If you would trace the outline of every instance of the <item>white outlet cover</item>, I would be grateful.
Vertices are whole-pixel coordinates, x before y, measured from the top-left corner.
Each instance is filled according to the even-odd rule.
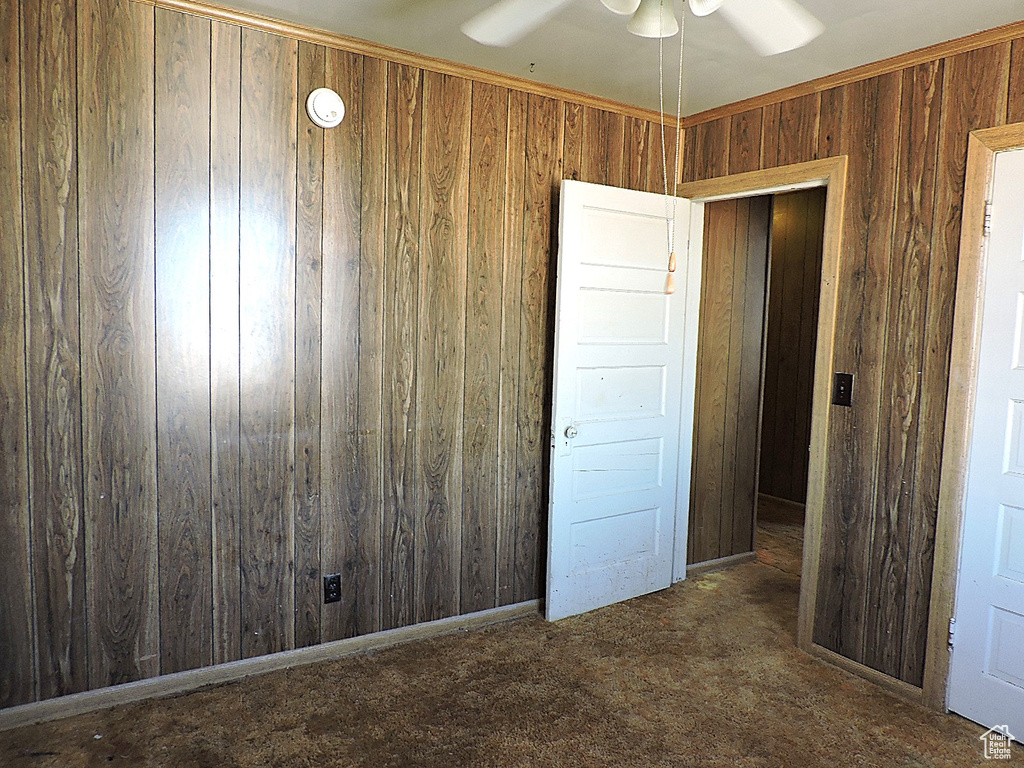
[[[343,99],[334,90],[327,88],[317,88],[310,93],[307,99],[306,106],[307,114],[315,124],[325,129],[335,127],[343,121],[345,113],[345,105]]]

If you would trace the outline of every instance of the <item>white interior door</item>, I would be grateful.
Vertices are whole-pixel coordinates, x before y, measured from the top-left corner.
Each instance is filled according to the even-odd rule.
[[[1024,150],[1000,153],[996,155],[990,236],[988,240],[978,375],[965,504],[948,701],[949,708],[986,726],[1007,725],[1016,738],[1024,738]]]
[[[703,207],[680,199],[677,209],[677,250],[676,293],[666,294],[667,246],[666,209],[664,196],[565,180],[561,189],[554,372],[547,598],[547,619],[555,620],[670,586],[676,552],[676,579],[685,577],[685,541],[689,496],[701,251],[699,218]]]

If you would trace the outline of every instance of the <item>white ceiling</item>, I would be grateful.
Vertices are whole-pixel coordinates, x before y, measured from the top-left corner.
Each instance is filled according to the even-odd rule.
[[[423,54],[493,70],[657,110],[659,103],[658,73],[659,41],[638,38],[625,31],[626,18],[612,14],[597,0],[575,0],[545,25],[510,48],[487,48],[463,36],[458,26],[490,4],[490,0],[219,0],[230,6]],[[718,14],[699,19],[686,11],[685,33],[683,114],[693,113],[965,35],[1024,19],[1024,0],[801,0],[802,4],[826,25],[826,31],[804,48],[767,58],[758,57]],[[676,107],[678,37],[665,41],[664,56],[666,67],[665,108],[672,114]]]

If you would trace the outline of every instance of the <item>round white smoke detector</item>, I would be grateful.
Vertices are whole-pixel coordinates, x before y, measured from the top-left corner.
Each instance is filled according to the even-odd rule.
[[[310,93],[307,99],[306,108],[309,118],[317,125],[323,128],[333,128],[341,123],[345,114],[345,106],[341,97],[334,90],[327,88],[317,88]]]

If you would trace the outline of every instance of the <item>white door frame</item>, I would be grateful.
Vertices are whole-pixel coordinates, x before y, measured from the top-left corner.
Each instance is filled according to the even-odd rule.
[[[827,187],[821,282],[816,344],[809,466],[797,639],[797,647],[884,685],[889,678],[813,643],[814,618],[821,544],[830,406],[841,234],[846,190],[847,156],[843,156],[681,184],[677,193],[697,203],[773,194],[815,187]]]
[[[936,537],[924,678],[924,702],[937,709],[945,709],[950,660],[948,635],[955,604],[957,574],[964,517],[964,508],[980,347],[981,321],[981,298],[984,285],[984,231],[985,205],[991,188],[996,153],[1024,147],[1024,122],[1012,125],[972,131],[969,140],[958,265],[952,346],[940,482]]]

